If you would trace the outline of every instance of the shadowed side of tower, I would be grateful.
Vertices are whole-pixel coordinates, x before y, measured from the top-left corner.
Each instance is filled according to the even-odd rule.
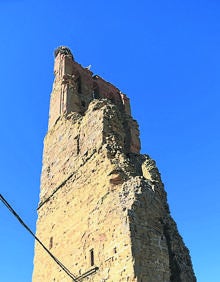
[[[79,64],[74,59],[69,49],[65,47],[59,47],[55,52],[55,63],[54,70],[55,78],[51,95],[49,123],[48,132],[45,138],[41,182],[40,201],[38,209],[37,234],[51,252],[56,257],[81,281],[100,281],[166,282],[170,281],[181,282],[196,282],[189,253],[178,232],[175,222],[171,218],[163,185],[154,161],[149,156],[140,154],[140,146],[138,124],[131,116],[129,99],[115,87]],[[72,281],[36,242],[34,263],[33,282]],[[83,279],[83,274],[95,268],[100,268],[95,272]]]

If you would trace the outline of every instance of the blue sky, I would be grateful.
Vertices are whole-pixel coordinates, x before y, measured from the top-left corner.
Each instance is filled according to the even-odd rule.
[[[218,0],[170,1],[157,0],[117,1],[85,1],[0,0],[0,63],[1,99],[0,122],[1,133],[0,144],[0,163],[1,185],[0,192],[13,206],[34,231],[37,217],[36,210],[38,204],[43,140],[47,130],[49,99],[53,81],[53,50],[60,45],[70,46],[76,60],[84,66],[92,65],[92,71],[114,84],[130,98],[133,116],[139,122],[141,133],[142,152],[150,155],[157,162],[167,192],[171,212],[190,251],[195,272],[199,282],[218,282],[220,277],[219,260],[220,204],[219,146],[220,136],[219,126],[220,78],[220,4]],[[32,238],[9,213],[4,206],[0,204],[0,264],[1,282],[30,282],[33,268],[34,242]]]

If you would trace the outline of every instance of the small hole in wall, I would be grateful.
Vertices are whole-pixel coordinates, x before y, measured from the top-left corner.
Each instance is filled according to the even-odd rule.
[[[53,237],[51,237],[49,243],[49,248],[50,250],[53,246]]]
[[[90,265],[93,266],[94,266],[94,249],[91,249],[90,252]]]
[[[114,248],[114,252],[116,255],[117,251],[117,248],[115,246]]]
[[[79,93],[83,92],[82,91],[81,84],[81,77],[80,76],[76,79],[77,91]]]
[[[77,141],[76,147],[76,151],[77,155],[79,154],[80,150],[79,137],[79,135],[76,141]]]

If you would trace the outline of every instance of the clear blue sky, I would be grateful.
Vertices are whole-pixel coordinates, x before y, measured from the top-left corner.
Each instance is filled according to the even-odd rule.
[[[195,272],[199,282],[219,282],[220,276],[219,258],[220,208],[219,202],[220,192],[220,176],[219,171],[220,145],[220,113],[219,109],[220,97],[220,2],[216,0],[171,0],[104,1],[42,0],[0,0],[0,83],[1,102],[0,119],[1,136],[0,141],[0,163],[1,185],[0,192],[13,206],[34,231],[37,217],[36,210],[38,203],[42,153],[44,136],[47,130],[49,99],[53,81],[53,50],[60,45],[66,45],[70,47],[77,61],[84,66],[92,65],[92,71],[114,84],[130,97],[133,116],[138,120],[141,132],[142,152],[148,154],[155,159],[160,170],[168,195],[168,199],[171,211],[186,244],[190,250]],[[34,241],[2,204],[0,204],[0,282],[30,282],[33,268]]]

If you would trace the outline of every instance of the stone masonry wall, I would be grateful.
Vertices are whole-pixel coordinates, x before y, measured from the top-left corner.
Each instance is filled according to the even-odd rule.
[[[48,248],[74,273],[78,276],[91,268],[89,255],[92,248],[94,252],[95,265],[99,267],[99,271],[95,275],[90,277],[89,281],[136,281],[133,266],[128,216],[126,210],[123,210],[118,192],[123,181],[128,178],[133,170],[123,154],[119,156],[121,161],[113,157],[122,152],[125,145],[124,139],[126,135],[123,131],[123,120],[117,107],[107,101],[94,100],[83,118],[77,115],[71,115],[69,119],[61,118],[45,138],[44,161],[41,184],[41,199],[38,211],[37,235],[42,241],[47,243]],[[33,281],[69,281],[65,273],[61,272],[48,255],[41,248],[36,246]],[[82,136],[77,142],[76,133]],[[43,260],[45,267],[41,269]]]
[[[138,124],[130,115],[130,107],[128,98],[116,88],[97,76],[92,78],[91,72],[83,68],[75,62],[69,48],[59,47],[56,52],[55,67],[55,80],[51,97],[50,115],[48,132],[45,138],[41,182],[40,200],[38,210],[37,230],[36,234],[53,254],[77,277],[77,281],[102,282],[196,282],[189,253],[170,214],[165,191],[156,164],[149,156],[139,154],[140,146]],[[61,270],[46,252],[36,242],[34,263],[33,282],[67,282],[72,280],[65,272]],[[93,269],[98,266],[97,271],[83,279],[83,273]]]

